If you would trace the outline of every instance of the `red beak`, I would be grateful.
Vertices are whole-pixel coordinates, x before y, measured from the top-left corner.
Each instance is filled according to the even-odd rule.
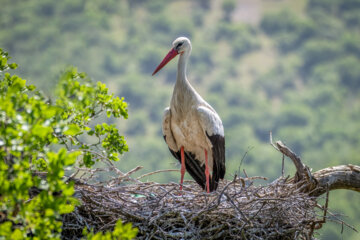
[[[155,70],[152,75],[154,75],[161,69],[177,55],[178,55],[178,51],[173,48],[172,48],[162,61]]]

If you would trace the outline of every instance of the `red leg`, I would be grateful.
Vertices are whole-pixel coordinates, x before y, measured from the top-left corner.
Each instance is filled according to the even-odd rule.
[[[181,150],[181,177],[180,186],[180,190],[182,190],[183,185],[183,181],[186,167],[185,169],[185,165],[184,150],[184,148],[182,145]]]
[[[209,190],[209,170],[208,161],[208,157],[206,149],[205,150],[205,171],[206,181],[206,185],[207,193],[211,192]]]

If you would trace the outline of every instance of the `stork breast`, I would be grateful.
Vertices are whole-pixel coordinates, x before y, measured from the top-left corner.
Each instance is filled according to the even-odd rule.
[[[173,121],[172,123],[172,127],[174,138],[175,138],[178,145],[178,147],[184,146],[186,150],[195,152],[198,148],[207,149],[209,148],[208,142],[205,134],[197,119],[192,115],[188,116],[181,121]]]

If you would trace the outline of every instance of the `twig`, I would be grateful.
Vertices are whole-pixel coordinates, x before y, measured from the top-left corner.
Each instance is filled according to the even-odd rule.
[[[284,177],[284,159],[285,157],[284,156],[286,155],[282,154],[282,177]]]
[[[240,174],[241,166],[244,160],[247,155],[254,147],[248,147],[247,151],[244,153],[240,162],[238,170],[238,174]]]
[[[159,173],[166,172],[178,172],[181,170],[175,169],[167,169],[163,170],[159,170],[144,174],[136,178],[138,180],[139,180],[145,177]]]
[[[270,143],[275,149],[279,151],[284,155],[285,155],[290,158],[293,162],[297,170],[295,177],[295,182],[301,181],[303,177],[304,177],[306,176],[310,181],[311,184],[313,179],[310,172],[309,170],[308,172],[308,168],[302,163],[300,158],[289,148],[281,141],[276,141],[276,143],[274,145],[272,138],[272,132],[270,132]]]

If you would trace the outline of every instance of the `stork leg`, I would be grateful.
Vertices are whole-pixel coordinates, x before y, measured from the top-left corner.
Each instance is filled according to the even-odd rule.
[[[205,171],[206,181],[206,185],[207,193],[211,192],[209,190],[209,172],[208,159],[208,155],[206,149],[205,150]]]
[[[183,182],[185,171],[186,167],[185,169],[185,161],[184,152],[184,148],[182,145],[181,150],[181,175],[180,186],[180,190],[182,190],[183,186]]]

